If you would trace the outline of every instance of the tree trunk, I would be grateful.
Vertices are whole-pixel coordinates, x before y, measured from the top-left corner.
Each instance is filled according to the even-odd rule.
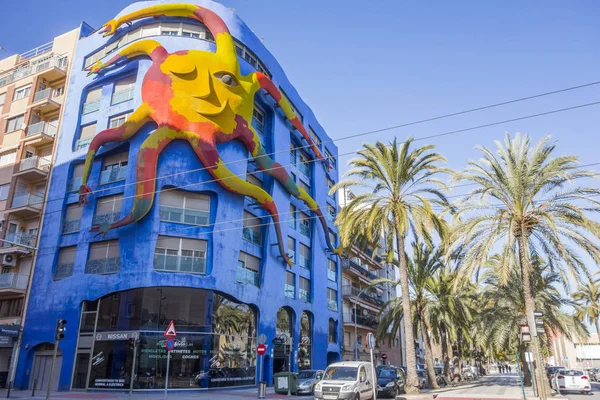
[[[457,337],[457,346],[458,366],[458,371],[457,371],[460,377],[461,381],[463,377],[462,373],[463,365],[463,350],[462,337],[462,333],[463,332],[459,331]]]
[[[411,310],[408,274],[408,269],[405,251],[405,239],[403,233],[396,231],[397,245],[397,249],[399,256],[399,275],[401,287],[401,291],[403,310],[403,314],[405,329],[407,380],[406,378],[405,390],[407,394],[419,393],[417,372],[416,365],[416,358],[413,323]],[[399,221],[396,220],[396,225],[400,227]]]
[[[531,378],[531,374],[527,363],[525,357],[525,353],[526,351],[524,343],[520,342],[519,347],[519,361],[521,370],[523,377],[523,379],[525,386],[531,386],[532,383]]]
[[[537,338],[532,336],[536,333],[536,327],[534,314],[535,308],[535,301],[532,290],[531,281],[531,267],[527,239],[524,235],[524,231],[525,227],[522,227],[521,234],[518,238],[519,254],[519,259],[520,263],[523,287],[523,293],[525,305],[527,321],[530,328],[532,338],[532,342],[530,347],[534,357],[535,363],[533,374],[533,379],[536,387],[539,392],[537,397],[544,398],[552,394],[548,382],[545,376],[544,365],[542,361],[541,353],[539,351],[538,344],[536,346]],[[543,389],[540,385],[544,385]]]
[[[597,336],[600,340],[600,323],[599,319],[596,319],[595,321],[595,325],[597,332]]]
[[[444,369],[443,373],[449,383],[450,381],[450,362],[448,344],[448,340],[445,326],[443,324],[440,326],[441,338],[442,355],[443,361]]]
[[[421,315],[420,320],[421,330],[422,332],[425,349],[426,364],[429,382],[429,387],[433,389],[439,389],[439,385],[437,383],[434,366],[433,360],[433,356],[430,339],[429,333],[427,327],[427,325],[423,319]]]

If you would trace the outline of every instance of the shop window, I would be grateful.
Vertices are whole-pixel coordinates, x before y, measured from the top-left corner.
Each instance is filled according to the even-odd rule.
[[[166,189],[160,192],[159,201],[159,206],[160,220],[166,222],[170,222],[202,226],[208,226],[210,214],[210,196],[202,194],[187,192],[179,190]]]
[[[108,241],[96,242],[91,244],[89,255],[85,271],[86,274],[111,274],[119,272],[120,268],[120,249],[118,240],[110,240]]]
[[[203,240],[180,238],[159,235],[157,242],[154,257],[154,269],[159,271],[204,274],[206,273],[206,260],[207,242]]]

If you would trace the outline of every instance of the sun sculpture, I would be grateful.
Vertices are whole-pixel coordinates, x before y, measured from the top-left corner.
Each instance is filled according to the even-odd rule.
[[[268,76],[259,72],[241,75],[233,39],[223,20],[211,10],[192,4],[166,4],[148,7],[107,22],[101,31],[105,36],[113,35],[119,26],[141,18],[162,16],[191,18],[204,24],[215,38],[216,52],[187,50],[170,53],[155,40],[140,40],[125,47],[105,63],[98,61],[88,68],[90,74],[99,73],[108,67],[123,63],[137,56],[149,56],[153,63],[142,80],[142,103],[121,126],[102,131],[93,138],[86,157],[79,201],[87,203],[87,196],[91,191],[87,184],[93,159],[100,147],[109,142],[123,142],[132,138],[144,124],[154,120],[158,127],[145,139],[138,152],[136,170],[136,192],[133,207],[129,215],[113,223],[94,226],[92,230],[104,234],[110,230],[137,222],[149,212],[154,200],[158,156],[173,140],[183,140],[188,142],[206,169],[224,189],[255,199],[271,215],[276,231],[280,255],[289,266],[294,265],[284,248],[277,207],[271,196],[261,188],[233,174],[221,159],[216,145],[238,139],[246,146],[259,169],[272,176],[292,195],[300,199],[317,216],[323,229],[329,250],[339,254],[330,241],[325,219],[316,201],[290,178],[284,167],[267,155],[256,132],[251,125],[255,94],[262,88],[274,99],[294,128],[301,133],[318,159],[329,169],[330,167],[285,98]]]

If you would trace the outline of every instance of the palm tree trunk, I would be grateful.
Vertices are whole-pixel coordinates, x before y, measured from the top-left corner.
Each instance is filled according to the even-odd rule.
[[[439,385],[437,384],[434,366],[432,350],[431,345],[430,338],[426,323],[421,315],[420,320],[421,330],[425,347],[425,352],[426,364],[429,382],[429,387],[433,389],[439,389]]]
[[[519,347],[519,360],[523,377],[523,379],[525,386],[531,386],[531,376],[530,371],[528,367],[528,365],[525,359],[525,353],[526,351],[524,343],[520,342]]]
[[[445,325],[442,324],[440,327],[441,337],[442,356],[443,360],[444,369],[443,373],[449,383],[450,379],[450,364],[448,344],[448,340]]]
[[[407,378],[405,386],[405,390],[407,394],[419,393],[417,372],[416,367],[416,357],[414,335],[410,298],[408,276],[408,269],[405,251],[405,239],[403,233],[396,229],[397,249],[399,256],[399,275],[401,287],[401,291],[405,330],[407,374]],[[396,222],[396,226],[401,226],[400,222],[394,214]]]
[[[597,336],[600,341],[600,323],[599,319],[596,319],[595,321],[595,325],[597,333]]]
[[[543,370],[544,366],[542,362],[542,358],[538,348],[535,343],[537,339],[533,337],[536,327],[534,314],[535,308],[535,301],[532,290],[531,281],[531,266],[529,256],[529,251],[527,239],[523,234],[525,227],[522,227],[521,235],[518,238],[518,246],[520,266],[523,286],[523,293],[525,305],[527,321],[531,331],[532,339],[531,348],[534,358],[536,366],[533,372],[533,378],[536,387],[542,393],[550,394],[551,392],[547,379],[542,379],[545,374]],[[542,389],[540,385],[545,385]],[[539,393],[537,397],[542,397]]]

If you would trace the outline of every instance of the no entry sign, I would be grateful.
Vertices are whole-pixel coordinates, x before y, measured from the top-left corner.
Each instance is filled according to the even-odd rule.
[[[381,357],[383,360],[387,360],[388,357],[386,353],[383,353],[381,356]]]
[[[263,355],[265,354],[267,350],[267,346],[263,344],[259,344],[256,349],[257,354],[262,356]]]

